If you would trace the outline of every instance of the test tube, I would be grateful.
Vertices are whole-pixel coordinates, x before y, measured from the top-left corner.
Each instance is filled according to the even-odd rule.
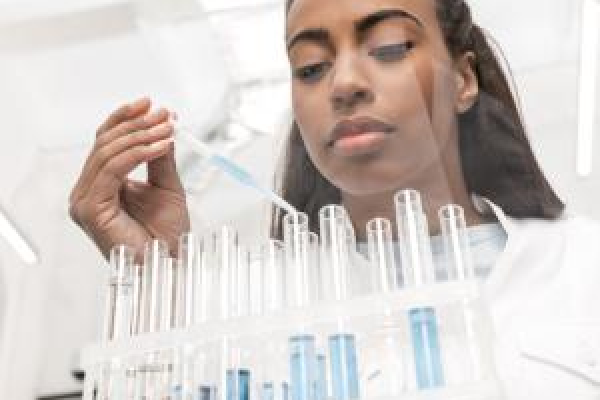
[[[134,253],[132,249],[126,246],[121,245],[113,248],[110,253],[110,263],[111,277],[107,325],[106,339],[110,340],[114,340],[131,336],[131,328],[133,301],[134,265]]]
[[[194,324],[195,308],[195,290],[197,275],[199,273],[201,253],[199,239],[195,234],[191,233],[182,234],[179,240],[179,263],[176,282],[177,297],[176,304],[176,326],[179,328],[185,328]]]
[[[261,399],[264,400],[275,400],[275,390],[273,382],[266,382],[262,384],[261,395]]]
[[[376,292],[381,292],[386,293],[400,288],[400,275],[396,264],[396,260],[394,254],[394,244],[392,234],[392,226],[389,220],[381,218],[376,218],[369,221],[366,226],[367,232],[369,255],[369,259],[371,263],[373,290]]]
[[[326,358],[324,354],[318,353],[316,361],[316,374],[317,372],[316,381],[316,400],[327,400],[327,386],[326,363]]]
[[[474,278],[474,273],[468,238],[466,228],[466,220],[462,206],[450,204],[443,207],[439,210],[439,216],[444,246],[444,259],[448,261],[448,278],[462,281]]]
[[[337,334],[329,337],[329,343],[331,370],[331,375],[333,394],[333,398],[337,400],[355,400],[359,398],[358,366],[356,357],[355,336],[350,334]]]
[[[317,400],[315,384],[317,380],[316,367],[315,337],[312,335],[302,334],[290,337],[289,342],[290,370],[292,400]]]
[[[143,267],[138,264],[134,265],[133,282],[133,291],[132,295],[133,299],[132,304],[132,315],[131,334],[136,335],[141,332],[140,317],[140,310],[142,298],[141,297],[141,287],[142,271]]]
[[[348,224],[346,211],[342,206],[336,205],[323,206],[319,213],[321,240],[321,261],[323,264],[323,269],[327,272],[324,280],[326,285],[332,289],[332,292],[326,293],[326,298],[336,300],[346,300],[348,293],[348,255],[350,239],[348,237]]]
[[[250,371],[246,369],[229,369],[226,373],[226,400],[249,400],[250,396]]]
[[[217,400],[217,387],[213,385],[200,385],[198,388],[198,400]]]
[[[176,259],[169,257],[165,259],[164,267],[161,276],[161,284],[160,286],[161,292],[160,307],[161,305],[160,316],[160,331],[170,331],[173,327],[174,301],[174,277],[177,261]]]
[[[308,232],[308,262],[310,279],[311,285],[313,289],[311,294],[312,296],[312,300],[316,302],[324,299],[324,289],[323,282],[321,278],[323,274],[322,267],[320,260],[320,253],[321,249],[319,236],[313,232]]]
[[[142,297],[140,318],[141,328],[141,332],[157,332],[160,328],[160,312],[161,308],[160,303],[160,273],[165,270],[165,265],[168,254],[168,247],[165,241],[156,239],[146,243],[144,254],[144,266],[142,270]]]
[[[285,293],[286,283],[284,257],[284,243],[276,240],[270,240],[262,248],[262,255],[263,277],[264,281],[263,286],[263,308],[265,312],[273,312],[282,309],[285,303]]]
[[[223,226],[214,237],[215,242],[214,253],[216,264],[218,271],[216,271],[217,277],[215,283],[219,289],[218,295],[220,315],[221,319],[228,319],[235,315],[234,300],[236,279],[235,278],[238,241],[238,236],[236,231],[229,227]]]
[[[240,317],[248,315],[250,308],[250,292],[251,288],[250,281],[250,273],[251,255],[249,250],[244,245],[237,245],[236,265],[234,269],[232,278],[234,283],[233,291],[234,313],[235,317]]]
[[[290,306],[301,307],[308,305],[310,301],[312,288],[310,280],[310,272],[308,262],[308,248],[309,218],[306,214],[298,212],[291,214],[287,214],[284,218],[283,222],[284,226],[284,238],[286,258],[287,277],[289,280],[289,288],[291,292],[290,302]]]
[[[398,228],[398,235],[401,252],[403,279],[404,278],[404,286],[413,285],[418,287],[434,282],[434,272],[430,242],[426,217],[423,211],[421,197],[418,191],[409,189],[398,192],[395,196],[396,215]]]
[[[435,310],[429,306],[422,308],[416,308],[409,311],[409,320],[416,371],[417,387],[421,390],[442,387],[444,383],[443,371]]]

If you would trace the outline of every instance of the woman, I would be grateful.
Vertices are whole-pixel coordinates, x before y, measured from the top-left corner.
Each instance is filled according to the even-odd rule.
[[[282,188],[283,197],[317,223],[316,212],[324,204],[341,203],[346,207],[360,239],[365,240],[365,223],[374,216],[393,218],[393,193],[405,187],[420,190],[433,236],[439,231],[436,213],[441,204],[456,203],[464,207],[472,238],[483,240],[478,262],[496,327],[499,370],[509,399],[552,398],[592,399],[600,397],[600,342],[600,313],[592,305],[600,280],[600,257],[592,242],[600,237],[599,228],[583,220],[563,215],[564,207],[540,171],[527,140],[515,100],[503,72],[481,29],[473,23],[467,4],[461,0],[289,0],[286,9],[286,42],[291,69],[294,123],[289,142]],[[71,215],[106,254],[115,243],[126,243],[139,250],[150,237],[167,238],[174,249],[178,235],[190,228],[184,193],[175,167],[169,111],[163,109],[149,115],[150,100],[143,99],[117,110],[99,129],[96,142],[71,195]],[[148,163],[148,183],[128,181],[127,174],[140,163]],[[281,235],[281,216],[275,213],[273,235]]]

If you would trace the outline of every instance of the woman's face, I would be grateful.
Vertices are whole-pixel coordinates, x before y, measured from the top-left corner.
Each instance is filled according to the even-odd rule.
[[[293,73],[292,96],[294,115],[310,157],[322,174],[344,193],[359,195],[393,191],[406,186],[418,187],[419,180],[427,179],[431,169],[440,163],[448,149],[456,150],[457,127],[456,123],[457,101],[460,77],[445,45],[432,0],[294,0],[287,17],[286,39],[290,64]]]

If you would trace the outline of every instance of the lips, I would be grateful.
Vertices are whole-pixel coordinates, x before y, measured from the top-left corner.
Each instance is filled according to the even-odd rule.
[[[340,121],[334,128],[329,138],[328,145],[333,145],[338,140],[349,137],[359,136],[363,134],[375,132],[389,133],[395,130],[394,126],[388,124],[376,119],[369,117],[361,117],[352,119]]]

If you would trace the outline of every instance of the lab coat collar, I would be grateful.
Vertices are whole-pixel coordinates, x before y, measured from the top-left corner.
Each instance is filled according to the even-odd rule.
[[[509,237],[515,233],[516,225],[514,220],[506,215],[502,208],[487,198],[480,196],[476,194],[472,194],[471,197],[474,206],[476,210],[482,214],[494,214],[497,219],[504,230]]]

